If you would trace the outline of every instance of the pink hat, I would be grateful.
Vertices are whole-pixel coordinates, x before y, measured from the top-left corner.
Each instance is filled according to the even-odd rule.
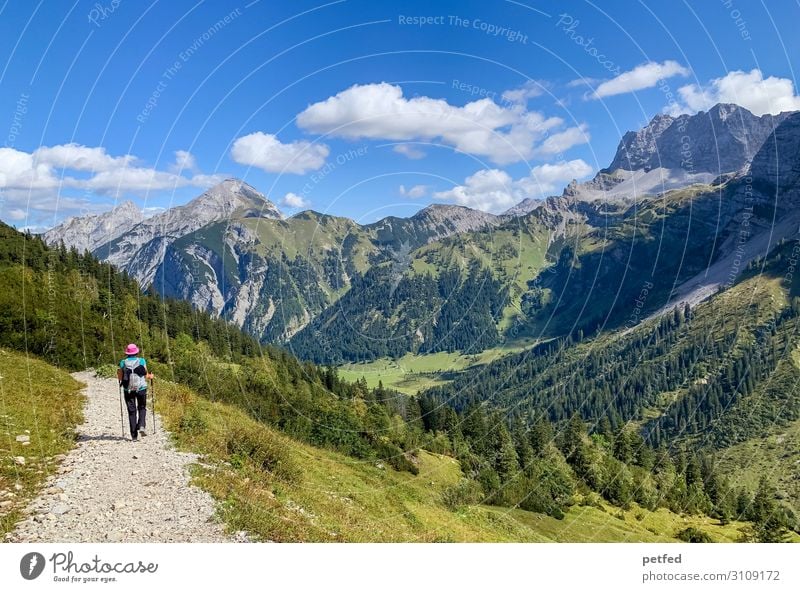
[[[126,346],[125,350],[125,354],[128,355],[134,355],[138,353],[139,353],[139,349],[136,344],[131,343]]]

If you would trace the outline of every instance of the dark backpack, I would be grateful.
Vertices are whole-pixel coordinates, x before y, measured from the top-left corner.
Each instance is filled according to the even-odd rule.
[[[146,372],[145,368],[141,363],[141,358],[128,358],[123,361],[122,386],[126,392],[137,392],[146,388]]]

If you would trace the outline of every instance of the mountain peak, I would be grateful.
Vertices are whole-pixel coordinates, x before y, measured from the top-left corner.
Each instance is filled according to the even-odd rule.
[[[741,170],[747,166],[772,131],[788,114],[756,116],[743,107],[729,103],[719,103],[709,109],[692,115],[686,114],[675,117],[661,113],[654,116],[648,125],[637,131],[629,131],[622,138],[612,163],[604,172],[611,172],[619,170],[647,172],[659,168],[679,171],[689,175],[704,173],[714,177]]]
[[[235,178],[227,178],[208,189],[203,193],[185,205],[184,208],[194,212],[203,212],[203,217],[229,217],[235,214],[245,217],[264,217],[282,219],[283,215],[278,209],[268,198],[246,182]]]
[[[544,203],[544,200],[536,198],[525,198],[514,206],[505,211],[502,215],[511,217],[522,216],[529,213]]]

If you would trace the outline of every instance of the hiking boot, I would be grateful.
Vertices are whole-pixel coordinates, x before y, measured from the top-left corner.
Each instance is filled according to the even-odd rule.
[[[148,435],[145,429],[140,429],[138,433],[138,434],[143,437]]]

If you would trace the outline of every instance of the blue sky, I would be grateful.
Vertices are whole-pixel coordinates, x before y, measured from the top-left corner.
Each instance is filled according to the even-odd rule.
[[[498,0],[443,2],[316,1],[185,2],[114,0],[44,3],[10,0],[2,5],[0,27],[0,218],[17,226],[44,227],[75,213],[105,210],[128,198],[151,211],[185,202],[222,177],[235,176],[250,182],[289,214],[306,207],[367,222],[388,215],[408,215],[430,203],[458,203],[499,213],[522,198],[558,194],[571,177],[587,178],[609,163],[623,132],[640,127],[657,112],[695,112],[719,101],[737,102],[760,114],[800,108],[790,56],[800,55],[796,28],[800,9],[794,1],[622,2],[522,2]]]

